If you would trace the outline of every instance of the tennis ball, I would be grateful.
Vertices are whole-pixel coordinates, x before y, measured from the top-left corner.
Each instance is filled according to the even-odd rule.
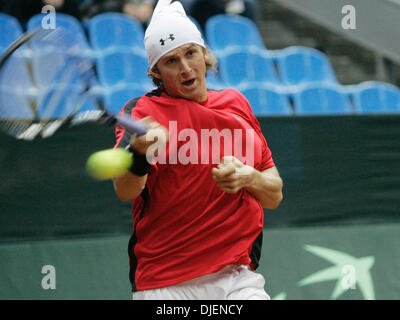
[[[128,151],[124,149],[120,148],[114,149],[108,149],[100,151],[94,153],[89,157],[87,161],[86,166],[87,171],[90,176],[97,180],[104,180],[117,178],[125,174],[129,169],[132,165],[133,161],[132,154]]]

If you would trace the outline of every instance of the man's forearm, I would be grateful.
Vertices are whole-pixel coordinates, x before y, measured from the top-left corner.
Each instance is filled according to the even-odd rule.
[[[248,186],[246,186],[246,190],[253,194],[260,202],[263,208],[274,209],[278,207],[283,198],[282,189],[283,183],[276,168],[274,167],[261,172],[257,170],[252,171]]]
[[[147,175],[141,176],[137,176],[129,172],[123,176],[113,181],[115,191],[118,197],[121,201],[125,201],[132,200],[138,197],[141,193],[145,186],[147,179]]]

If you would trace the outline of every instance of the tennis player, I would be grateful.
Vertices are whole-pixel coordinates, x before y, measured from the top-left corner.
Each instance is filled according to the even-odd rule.
[[[199,31],[187,16],[179,1],[159,0],[144,39],[150,67],[150,75],[159,87],[141,97],[130,100],[121,111],[147,123],[150,129],[146,135],[141,137],[132,137],[124,129],[116,128],[116,147],[129,148],[134,156],[134,165],[126,175],[113,181],[117,196],[123,201],[133,200],[133,234],[129,242],[130,274],[134,299],[166,300],[171,299],[211,299],[215,300],[236,299],[270,299],[264,288],[265,281],[263,276],[255,272],[260,258],[263,226],[263,208],[275,209],[282,200],[282,181],[276,168],[269,148],[248,102],[241,93],[233,89],[218,91],[206,90],[206,72],[212,60]],[[165,138],[155,135],[155,131],[165,133]]]

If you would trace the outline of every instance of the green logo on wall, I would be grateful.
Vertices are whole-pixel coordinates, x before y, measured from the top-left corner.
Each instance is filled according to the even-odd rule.
[[[370,270],[374,264],[376,258],[372,256],[357,258],[346,253],[331,249],[317,246],[305,245],[304,249],[332,263],[334,265],[327,268],[316,272],[299,281],[298,283],[299,287],[332,280],[337,280],[336,285],[331,295],[330,299],[336,299],[345,292],[350,289],[354,289],[359,288],[364,298],[368,300],[375,300],[375,295],[374,288]],[[274,297],[275,300],[286,299],[286,293],[283,292]]]

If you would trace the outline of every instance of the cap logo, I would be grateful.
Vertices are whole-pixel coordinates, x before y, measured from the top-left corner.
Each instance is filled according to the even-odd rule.
[[[166,39],[160,39],[160,42],[162,46],[164,46],[166,42],[167,41],[169,40],[174,41],[175,39],[174,34],[170,34],[168,38]]]

